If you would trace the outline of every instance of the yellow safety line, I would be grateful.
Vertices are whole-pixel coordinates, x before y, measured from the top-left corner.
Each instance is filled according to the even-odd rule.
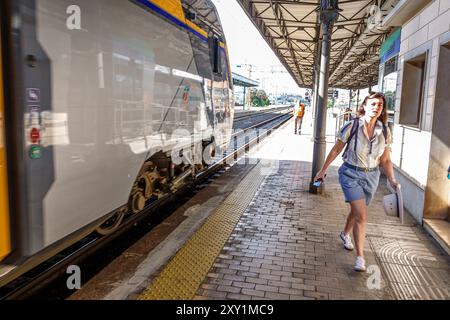
[[[4,114],[3,77],[2,50],[0,42],[0,261],[11,252],[10,233],[9,213],[8,196],[8,179],[7,174],[6,151],[5,131]]]
[[[192,237],[187,243],[172,259],[161,273],[160,275],[155,278],[151,285],[138,299],[141,300],[188,300],[192,299],[223,248],[241,217],[252,200],[258,188],[264,180],[264,175],[261,174],[261,166],[257,165],[206,221],[203,225]]]

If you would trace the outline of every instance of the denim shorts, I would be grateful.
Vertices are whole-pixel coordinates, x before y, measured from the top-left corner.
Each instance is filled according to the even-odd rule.
[[[362,199],[366,200],[367,207],[371,202],[377,190],[379,182],[380,177],[380,173],[379,169],[373,171],[367,172],[353,169],[344,165],[339,168],[339,181],[345,196],[345,202],[350,203]]]

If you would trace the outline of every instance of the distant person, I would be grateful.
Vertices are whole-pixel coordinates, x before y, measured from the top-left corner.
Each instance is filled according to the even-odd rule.
[[[302,103],[298,103],[295,109],[294,108],[295,126],[295,134],[301,134],[301,131],[303,120],[305,113],[305,105]]]
[[[358,111],[359,116],[352,121],[346,123],[340,131],[337,142],[327,158],[323,167],[317,174],[314,181],[316,182],[325,180],[327,170],[330,165],[343,150],[346,145],[348,146],[343,156],[344,163],[339,170],[339,181],[345,196],[345,201],[350,204],[351,210],[345,228],[339,235],[345,249],[350,250],[354,249],[350,235],[353,231],[357,256],[354,271],[366,271],[364,255],[364,246],[368,213],[368,208],[378,187],[380,175],[379,165],[383,167],[389,183],[395,190],[399,185],[395,178],[391,156],[392,135],[387,125],[388,118],[386,101],[383,93],[373,93],[365,98]]]

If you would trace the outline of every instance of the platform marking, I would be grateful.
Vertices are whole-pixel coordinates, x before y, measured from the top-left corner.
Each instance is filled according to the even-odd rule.
[[[193,299],[197,291],[235,228],[241,217],[254,197],[256,192],[266,176],[261,173],[261,164],[258,164],[245,178],[238,186],[213,213],[187,243],[172,259],[167,265],[160,275],[156,277],[150,286],[138,299],[141,300],[188,300]]]

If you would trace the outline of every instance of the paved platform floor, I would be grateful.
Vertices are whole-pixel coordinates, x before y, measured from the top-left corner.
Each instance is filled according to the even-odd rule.
[[[304,122],[304,136],[293,135],[293,122],[287,125],[268,139],[258,151],[249,156],[264,161],[270,169],[249,205],[195,295],[196,299],[450,299],[450,261],[448,256],[410,216],[401,224],[398,218],[386,216],[382,208],[382,197],[388,192],[383,181],[370,208],[365,250],[368,272],[364,274],[353,271],[355,253],[344,250],[338,236],[343,227],[349,208],[344,202],[336,171],[341,163],[338,159],[328,174],[325,194],[321,196],[308,193],[311,170],[312,148],[310,118]],[[334,138],[330,135],[328,149],[332,147]]]
[[[450,258],[409,215],[402,226],[398,218],[385,216],[381,204],[382,196],[388,192],[383,181],[370,208],[365,251],[369,272],[365,274],[353,272],[355,253],[345,251],[338,237],[349,210],[337,180],[337,171],[342,161],[337,159],[330,170],[325,193],[322,197],[308,193],[313,148],[311,119],[307,115],[303,127],[303,135],[294,135],[293,120],[265,140],[247,156],[250,165],[237,164],[207,184],[192,198],[167,219],[126,251],[86,284],[70,299],[229,299],[233,300],[270,299],[450,299]],[[334,118],[328,117],[328,132],[334,132]],[[328,150],[334,145],[334,134],[327,137]]]

